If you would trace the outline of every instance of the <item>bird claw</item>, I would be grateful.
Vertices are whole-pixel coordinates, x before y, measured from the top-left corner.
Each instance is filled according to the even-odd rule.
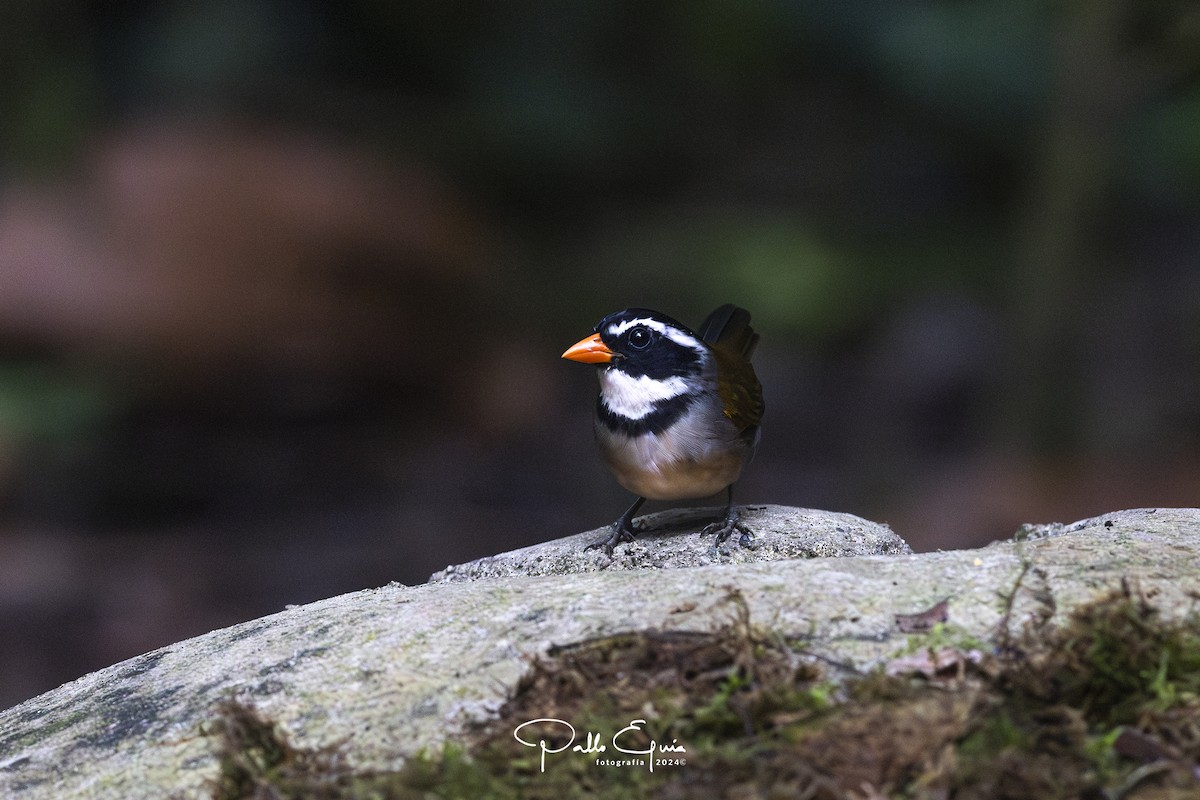
[[[637,531],[643,527],[636,524],[626,527],[622,527],[619,520],[611,526],[613,532],[608,536],[585,546],[585,551],[593,549],[603,549],[608,556],[612,557],[615,546],[621,543],[635,541]]]
[[[722,520],[709,524],[702,529],[701,535],[715,534],[716,538],[715,544],[719,546],[725,542],[735,531],[739,533],[738,545],[750,549],[755,549],[756,545],[752,531],[739,521],[739,515],[736,509],[731,509]]]

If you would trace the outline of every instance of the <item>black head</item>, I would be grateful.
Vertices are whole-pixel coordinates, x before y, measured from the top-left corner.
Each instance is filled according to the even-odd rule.
[[[690,329],[670,317],[652,310],[637,308],[631,308],[608,315],[596,325],[595,332],[603,344],[613,354],[609,368],[616,369],[635,377],[644,375],[656,379],[699,373],[707,348]]]

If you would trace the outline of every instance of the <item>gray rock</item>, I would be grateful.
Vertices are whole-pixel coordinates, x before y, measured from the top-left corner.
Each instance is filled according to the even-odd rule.
[[[1195,587],[1200,586],[1200,509],[1124,511],[1066,526],[1027,530],[1024,539],[967,551],[723,563],[676,569],[612,569],[563,575],[520,575],[409,587],[393,585],[325,600],[190,639],[86,676],[0,713],[0,797],[156,798],[198,795],[216,764],[199,730],[221,698],[239,695],[282,724],[299,747],[318,747],[343,742],[350,761],[362,767],[393,768],[415,751],[455,736],[465,723],[493,712],[528,665],[528,658],[553,646],[634,629],[710,630],[729,622],[735,613],[726,597],[732,587],[742,594],[756,623],[809,642],[809,652],[827,662],[867,669],[904,650],[914,636],[898,632],[895,614],[918,612],[949,598],[949,633],[987,640],[1002,618],[1001,596],[1013,591],[1019,575],[1025,575],[1012,610],[1015,624],[1046,607],[1041,600],[1052,593],[1059,616],[1129,579],[1172,619],[1195,607]],[[813,525],[844,526],[844,516],[828,515]]]
[[[853,515],[774,505],[741,506],[740,521],[752,534],[751,546],[742,546],[736,534],[717,546],[714,536],[700,533],[705,525],[721,517],[722,508],[672,510],[644,516],[637,521],[647,529],[633,542],[618,545],[611,556],[600,549],[585,549],[589,544],[606,538],[611,530],[607,527],[446,568],[430,577],[430,584],[522,575],[560,575],[608,570],[651,568],[664,569],[803,558],[866,555],[895,555],[912,553],[911,548],[889,528]]]

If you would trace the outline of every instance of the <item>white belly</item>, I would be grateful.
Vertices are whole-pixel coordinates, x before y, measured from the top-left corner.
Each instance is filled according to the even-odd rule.
[[[737,481],[754,448],[740,439],[732,425],[721,416],[716,427],[696,426],[689,418],[696,412],[691,412],[662,434],[649,433],[630,438],[613,433],[599,423],[596,432],[602,456],[622,486],[637,495],[656,500],[694,499],[714,495]]]

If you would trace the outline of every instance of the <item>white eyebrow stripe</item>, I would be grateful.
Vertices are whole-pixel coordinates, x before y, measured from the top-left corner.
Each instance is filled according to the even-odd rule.
[[[637,318],[623,321],[609,326],[607,332],[614,337],[618,337],[627,330],[635,326],[640,325],[655,331],[668,338],[676,343],[701,353],[705,353],[705,346],[695,338],[685,332],[656,320],[645,318]]]

